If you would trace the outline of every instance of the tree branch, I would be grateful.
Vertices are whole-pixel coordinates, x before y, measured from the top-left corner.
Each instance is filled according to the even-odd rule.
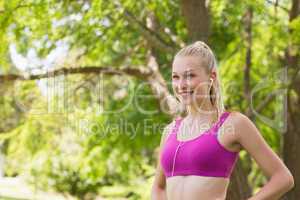
[[[0,14],[5,14],[3,13],[8,12],[12,13],[17,10],[21,8],[26,8],[34,6],[40,5],[42,4],[31,3],[33,4],[22,4],[23,1],[21,1],[20,4],[17,5],[17,6],[10,10],[4,10],[6,9],[0,10]]]
[[[272,101],[276,96],[276,94],[274,93],[270,93],[272,94],[269,94],[266,98],[261,101],[259,105],[255,108],[255,110],[258,114],[260,112],[265,108],[266,108],[267,105],[272,102]],[[250,119],[254,119],[255,115],[254,116],[254,112],[250,112],[248,116]]]
[[[276,7],[278,7],[282,9],[283,10],[288,13],[289,11],[289,9],[283,6],[278,3],[278,0],[276,2],[270,1],[272,0],[267,0],[266,2],[274,5],[276,9]]]
[[[150,29],[145,25],[137,19],[135,17],[132,13],[125,9],[124,12],[124,14],[127,20],[132,23],[137,25],[138,28],[141,33],[150,44],[158,49],[160,49],[164,51],[172,54],[175,53],[176,48],[178,45],[174,43],[170,45],[171,44],[169,44],[161,38],[159,34],[153,30]]]
[[[34,74],[27,74],[23,75],[17,74],[12,74],[0,75],[0,83],[7,81],[24,80],[33,80],[53,77],[61,75],[81,74],[100,73],[104,73],[108,75],[124,75],[124,74],[137,77],[142,79],[152,74],[151,70],[149,69],[133,68],[125,67],[118,69],[113,68],[115,67],[110,67],[90,66],[84,66],[86,67],[62,68],[45,72],[46,73]]]

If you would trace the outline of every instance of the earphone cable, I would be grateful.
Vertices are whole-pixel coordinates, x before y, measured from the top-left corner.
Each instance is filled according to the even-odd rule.
[[[181,145],[183,142],[181,140],[177,147],[175,153],[173,160],[172,173],[171,177],[172,175],[173,177],[174,173],[175,165],[177,153],[179,149],[180,146],[183,146]]]

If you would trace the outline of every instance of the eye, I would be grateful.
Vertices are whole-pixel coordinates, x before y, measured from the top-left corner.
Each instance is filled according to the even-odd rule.
[[[194,74],[187,74],[186,77],[192,77],[190,78],[194,77]]]
[[[172,77],[173,79],[177,79],[179,77],[177,75],[173,75]]]

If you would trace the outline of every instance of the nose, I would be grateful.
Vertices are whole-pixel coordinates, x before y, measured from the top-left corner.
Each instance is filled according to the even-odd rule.
[[[188,80],[183,78],[183,79],[180,80],[178,84],[178,87],[180,91],[187,90],[189,86]]]

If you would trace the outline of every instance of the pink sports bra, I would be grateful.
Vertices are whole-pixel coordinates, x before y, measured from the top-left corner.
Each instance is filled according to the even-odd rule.
[[[227,150],[218,140],[217,135],[219,128],[223,123],[228,116],[229,116],[230,112],[223,112],[220,117],[220,118],[210,129],[205,131],[195,138],[185,141],[178,141],[177,136],[178,129],[182,119],[178,118],[176,120],[175,126],[170,134],[167,139],[162,150],[160,162],[166,177],[177,176],[194,175],[198,176],[219,177],[230,177],[234,166],[237,160],[239,152],[235,152]]]

